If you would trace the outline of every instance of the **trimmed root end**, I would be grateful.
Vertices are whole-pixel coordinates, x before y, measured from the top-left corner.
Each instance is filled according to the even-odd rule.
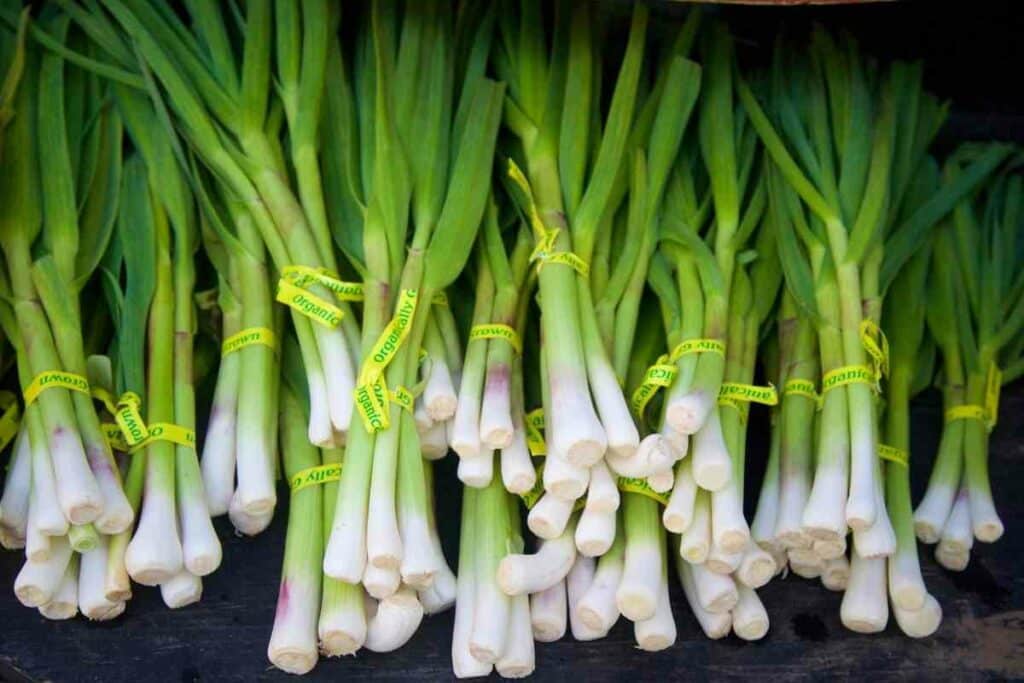
[[[723,552],[731,554],[741,552],[747,545],[750,539],[749,533],[745,533],[738,530],[730,530],[723,533],[718,541],[720,547]]]
[[[939,542],[941,535],[941,528],[940,528],[928,521],[923,520],[919,521],[915,520],[914,525],[915,534],[920,541],[927,544],[933,544]]]
[[[275,667],[292,674],[305,674],[312,670],[318,659],[317,651],[296,647],[287,647],[268,653],[268,657]]]
[[[172,570],[165,567],[155,566],[150,566],[136,569],[129,572],[131,577],[135,582],[145,586],[157,586],[168,581],[177,573],[178,569]]]
[[[639,649],[649,652],[657,652],[666,649],[675,643],[675,639],[662,634],[658,634],[645,637],[637,640],[637,645]]]
[[[652,618],[656,610],[657,604],[657,596],[642,587],[636,586],[620,586],[616,596],[616,602],[622,615],[635,622]]]
[[[722,489],[728,484],[731,478],[731,463],[722,462],[720,463],[711,463],[703,464],[699,467],[694,463],[693,475],[695,480],[700,487],[706,490],[714,492]]]
[[[869,634],[878,633],[885,629],[886,624],[886,620],[874,619],[867,617],[849,617],[842,619],[843,625],[850,630],[858,633]]]
[[[1001,521],[997,520],[991,520],[976,523],[973,530],[976,538],[981,542],[990,543],[997,541],[1004,534],[1004,527]]]
[[[103,507],[101,503],[87,501],[75,505],[64,512],[72,525],[82,525],[94,522],[99,518],[103,511]]]
[[[595,439],[583,439],[571,444],[568,448],[566,454],[566,459],[572,464],[578,467],[587,467],[591,466],[602,458],[608,445]]]
[[[733,620],[733,630],[739,638],[750,641],[762,639],[767,633],[769,629],[769,619],[757,618],[741,622]]]
[[[362,647],[362,641],[357,639],[350,634],[339,631],[332,631],[325,634],[320,634],[320,645],[321,651],[324,655],[329,657],[350,655],[354,655]]]
[[[598,540],[584,540],[576,542],[577,550],[583,555],[587,557],[599,557],[605,554],[611,546],[612,540]]]

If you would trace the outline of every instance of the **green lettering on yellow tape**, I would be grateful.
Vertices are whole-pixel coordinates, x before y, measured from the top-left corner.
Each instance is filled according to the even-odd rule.
[[[314,268],[306,266],[293,265],[284,267],[282,274],[283,278],[301,288],[306,288],[311,284],[319,284],[330,290],[339,300],[352,301],[364,301],[364,288],[362,283],[341,281],[335,274],[324,268]]]
[[[252,345],[262,345],[276,351],[276,337],[273,330],[263,327],[250,327],[242,330],[224,340],[222,344],[222,357],[226,356],[230,354]]]
[[[297,286],[282,277],[278,282],[276,300],[287,305],[300,313],[329,328],[336,328],[340,323],[343,316],[341,309],[329,302]]]
[[[527,444],[530,452],[533,457],[538,457],[546,455],[546,444],[543,433],[545,428],[545,420],[543,408],[538,408],[526,414],[524,422],[525,424]]]
[[[307,487],[340,480],[342,472],[342,463],[332,463],[304,469],[298,472],[289,479],[289,485],[290,489],[293,494]]]
[[[191,448],[195,448],[195,432],[191,429],[171,423],[166,423],[162,422],[150,424],[147,438],[132,448],[131,451],[135,452],[145,447],[154,442],[160,441],[169,442]]]
[[[711,339],[696,338],[683,341],[674,348],[669,355],[669,360],[673,362],[686,355],[704,353],[713,353],[724,356],[726,348],[724,343],[719,340]]]
[[[676,367],[666,363],[668,357],[662,356],[657,362],[646,370],[642,383],[633,393],[631,399],[631,408],[638,417],[642,417],[645,408],[659,390],[670,386],[676,375]]]
[[[821,401],[821,395],[817,391],[815,383],[809,380],[803,379],[790,379],[784,384],[783,393],[784,396],[800,396],[811,399],[816,405],[820,407]]]
[[[907,468],[909,461],[909,454],[905,450],[879,443],[877,446],[877,450],[879,457]]]
[[[877,389],[877,380],[873,368],[862,365],[843,366],[827,372],[822,379],[822,394],[842,386],[857,383],[867,384]]]
[[[753,402],[771,406],[778,405],[778,396],[774,386],[759,386],[741,383],[726,382],[721,385],[719,393],[719,399],[729,400],[748,403]]]
[[[406,289],[401,292],[393,318],[389,322],[373,346],[364,364],[360,374],[360,383],[368,383],[379,377],[394,358],[410,331],[418,300],[418,291],[414,289]]]
[[[102,434],[112,450],[123,452],[128,452],[130,448],[127,443],[118,425],[111,423],[105,422],[100,425]]]
[[[74,373],[59,371],[46,371],[36,375],[23,392],[26,406],[31,405],[44,390],[59,388],[75,391],[89,395],[90,387],[86,378]]]
[[[511,345],[517,354],[522,352],[522,345],[518,334],[515,329],[510,326],[503,324],[493,323],[495,324],[483,324],[473,326],[470,332],[469,339],[471,341],[481,339],[500,339],[505,341]]]

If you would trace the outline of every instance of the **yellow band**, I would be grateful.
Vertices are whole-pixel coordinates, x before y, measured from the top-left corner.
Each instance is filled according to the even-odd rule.
[[[469,335],[469,341],[480,339],[500,339],[509,343],[518,355],[522,353],[522,345],[518,334],[515,329],[510,326],[503,324],[493,323],[495,324],[486,324],[476,325],[472,327]]]
[[[314,283],[322,285],[333,293],[337,299],[348,301],[364,301],[364,288],[362,283],[341,281],[335,274],[324,268],[315,268],[298,265],[285,266],[280,277],[303,289]]]
[[[379,377],[394,358],[411,330],[412,323],[418,301],[418,289],[404,289],[401,293],[397,302],[394,315],[381,333],[364,362],[360,375],[360,383],[368,383]]]
[[[389,412],[387,408],[387,401],[388,391],[382,375],[375,381],[358,385],[354,392],[355,406],[367,431],[372,434],[388,428],[390,424]]]
[[[883,331],[873,321],[865,319],[860,324],[859,332],[862,345],[871,358],[876,381],[880,381],[882,377],[889,377],[889,343]]]
[[[555,251],[555,244],[559,232],[558,228],[548,229],[544,224],[540,216],[530,184],[522,170],[510,159],[508,163],[508,176],[524,194],[527,202],[527,213],[536,244],[529,260],[538,262],[538,270],[545,264],[550,263],[564,265],[571,267],[584,277],[589,276],[589,264],[577,255],[571,252],[561,252]]]
[[[617,477],[617,485],[619,490],[643,495],[663,505],[668,504],[669,496],[667,493],[660,493],[651,488],[649,484],[645,478],[631,477]]]
[[[984,422],[988,422],[988,416],[985,407],[978,405],[959,405],[951,408],[946,411],[944,416],[946,422],[950,422],[958,420],[976,420]]]
[[[742,402],[753,402],[771,406],[778,405],[778,396],[774,386],[761,386],[731,382],[723,382],[720,388],[718,396],[719,400]]]
[[[574,253],[565,251],[555,252],[545,251],[535,251],[532,260],[538,261],[538,272],[543,265],[550,263],[569,266],[582,276],[589,277],[589,264]]]
[[[342,469],[342,463],[332,463],[330,464],[316,466],[299,471],[289,479],[289,485],[290,489],[293,494],[298,491],[310,486],[319,485],[340,480]]]
[[[986,380],[986,404],[987,418],[986,425],[989,430],[993,429],[997,422],[999,409],[999,401],[1002,378],[1002,374],[1000,369],[994,362],[990,365]]]
[[[54,388],[62,388],[90,395],[90,387],[86,378],[78,374],[60,371],[46,371],[36,375],[27,387],[23,391],[26,407],[34,402],[43,391]]]
[[[295,285],[283,277],[278,282],[276,301],[287,305],[298,312],[323,325],[332,329],[338,326],[342,320],[343,314],[340,308],[312,293]]]
[[[963,405],[955,406],[947,410],[945,414],[945,421],[949,422],[963,419],[982,421],[990,432],[997,423],[999,408],[999,402],[1002,379],[1001,369],[993,362],[989,367],[986,377],[985,390],[985,405]]]
[[[178,425],[171,423],[154,423],[149,426],[148,436],[142,441],[130,449],[132,453],[136,452],[157,441],[169,442],[191,448],[195,448],[195,434],[194,430]]]
[[[135,446],[143,442],[147,438],[148,430],[141,413],[141,399],[135,392],[129,391],[124,392],[116,401],[111,393],[102,387],[91,387],[91,396],[105,405],[107,410],[115,419],[116,424],[123,436],[123,442],[129,447]]]
[[[866,384],[877,390],[877,380],[874,369],[868,366],[860,365],[843,366],[830,371],[823,376],[822,383],[822,395],[834,389],[850,384],[859,383]]]
[[[642,417],[645,408],[659,390],[670,386],[676,375],[676,369],[674,365],[667,364],[667,357],[663,356],[657,362],[646,370],[643,381],[632,394],[630,404],[636,416]]]
[[[729,398],[722,398],[720,397],[717,402],[719,406],[732,408],[737,412],[741,424],[745,425],[747,422],[749,410],[749,403]]]
[[[537,457],[546,455],[546,443],[544,439],[543,431],[545,427],[545,418],[543,408],[538,408],[526,414],[524,422],[525,424],[527,443],[528,449],[533,457]]]
[[[398,386],[392,391],[387,392],[390,401],[396,404],[401,408],[411,413],[414,411],[414,403],[415,399],[412,393],[404,387]]]
[[[224,340],[221,349],[223,357],[252,345],[261,345],[269,347],[271,350],[276,351],[276,337],[272,329],[262,327],[252,327],[246,328]]]
[[[130,448],[127,443],[121,430],[116,424],[104,422],[100,424],[101,431],[105,439],[112,450],[123,452],[129,452]]]
[[[822,397],[817,391],[815,383],[813,381],[802,379],[790,379],[784,384],[783,393],[784,396],[801,396],[812,400],[820,408]]]
[[[905,450],[879,443],[877,446],[877,450],[879,457],[885,460],[907,467],[909,463],[909,454]]]
[[[13,440],[19,430],[20,407],[14,394],[8,391],[0,391],[0,409],[4,410],[0,418],[0,452]]]
[[[536,242],[539,248],[545,245],[553,245],[554,239],[558,230],[548,231],[539,214],[530,185],[525,175],[513,160],[509,159],[508,164],[508,177],[516,184],[526,197],[529,222]]]
[[[721,340],[697,338],[683,341],[674,348],[669,355],[669,360],[673,362],[686,355],[705,353],[713,353],[725,357],[726,346]]]
[[[356,407],[367,430],[372,433],[388,428],[390,423],[386,407],[388,392],[383,376],[385,369],[396,356],[403,343],[409,335],[418,301],[418,289],[405,289],[400,293],[394,316],[381,333],[364,362],[360,373],[358,385],[355,391]]]

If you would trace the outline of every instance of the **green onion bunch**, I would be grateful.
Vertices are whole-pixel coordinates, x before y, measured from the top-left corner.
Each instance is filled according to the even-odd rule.
[[[109,104],[110,86],[96,76],[66,63],[60,56],[36,49],[26,38],[38,25],[70,42],[83,38],[70,30],[67,18],[49,8],[34,23],[8,4],[2,10],[17,33],[3,33],[3,58],[8,67],[2,91],[4,172],[0,188],[4,204],[0,237],[3,302],[0,306],[0,323],[16,354],[16,383],[23,389],[24,416],[16,430],[9,477],[5,478],[0,517],[0,537],[5,547],[24,548],[26,562],[15,581],[15,594],[22,603],[53,619],[71,618],[80,610],[91,619],[109,619],[124,610],[123,600],[105,596],[102,584],[108,540],[131,528],[135,516],[100,419],[105,409],[92,401],[100,395],[90,387],[87,356],[109,332],[94,277],[113,234],[122,174],[122,120]],[[12,399],[7,413],[18,407]]]
[[[972,196],[964,197],[934,237],[927,303],[927,323],[940,357],[939,383],[943,390],[945,422],[926,493],[913,513],[913,528],[920,541],[936,544],[935,557],[945,567],[959,572],[967,566],[974,539],[988,544],[1001,538],[1004,528],[993,502],[988,469],[988,435],[998,419],[998,397],[1001,385],[1020,377],[1024,290],[1019,271],[1021,256],[1021,180],[1018,154],[1013,156],[1008,167]],[[998,145],[963,146],[942,171],[954,183],[969,173],[978,160],[1000,149]]]
[[[678,638],[669,589],[673,573],[701,630],[710,638],[762,639],[770,622],[757,591],[787,570],[843,593],[839,616],[849,630],[877,633],[893,615],[905,635],[922,638],[937,630],[943,611],[924,583],[916,540],[935,544],[940,565],[963,570],[975,539],[992,543],[1004,533],[988,481],[988,434],[997,422],[999,388],[1024,373],[1023,185],[1020,152],[999,143],[965,144],[941,160],[932,149],[949,107],[924,90],[921,64],[876,62],[852,40],[815,27],[804,41],[778,40],[770,69],[751,72],[726,24],[692,9],[682,21],[655,21],[645,3],[612,9],[586,0],[247,1],[63,0],[30,11],[1,0],[0,22],[0,332],[0,374],[23,395],[0,391],[0,448],[13,444],[0,500],[0,545],[26,553],[14,593],[48,618],[108,619],[123,613],[136,585],[157,586],[170,608],[192,604],[223,557],[214,518],[225,514],[239,534],[260,534],[288,497],[284,556],[267,658],[284,672],[308,673],[321,657],[396,650],[413,637],[424,617],[455,606],[451,658],[456,677],[524,677],[536,669],[536,642],[602,639],[625,616],[640,650],[663,651]],[[927,492],[914,509],[910,483],[910,401],[934,385],[943,392],[945,421]],[[444,556],[434,501],[462,490],[457,568]],[[766,452],[763,480],[749,486],[748,443]],[[435,480],[435,464],[454,450],[458,482]]]

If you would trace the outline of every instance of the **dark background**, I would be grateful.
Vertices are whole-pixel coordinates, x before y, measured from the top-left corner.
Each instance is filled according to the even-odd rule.
[[[575,675],[589,680],[770,678],[777,680],[878,677],[911,680],[995,680],[1024,678],[1024,580],[1018,575],[1024,542],[1015,523],[1024,515],[1024,499],[1018,491],[1024,479],[1024,385],[1020,382],[1004,391],[1000,421],[991,439],[991,468],[994,492],[1007,532],[994,546],[976,545],[965,573],[943,571],[933,560],[930,547],[920,547],[926,583],[945,609],[944,623],[933,637],[918,642],[902,635],[892,618],[885,633],[867,637],[844,630],[839,619],[840,595],[796,576],[776,580],[759,592],[773,622],[767,638],[750,644],[733,637],[712,643],[700,631],[673,578],[673,606],[679,631],[676,645],[660,654],[635,651],[631,624],[623,619],[605,640],[577,644],[568,636],[556,644],[537,644],[537,679],[562,680]],[[65,622],[51,622],[16,602],[11,586],[23,559],[17,552],[0,553],[0,680],[115,681],[221,681],[284,680],[287,676],[270,668],[265,653],[273,618],[287,510],[283,503],[271,527],[257,538],[237,538],[225,518],[217,521],[226,557],[220,570],[205,579],[202,602],[175,612],[164,607],[157,590],[138,586],[125,614],[112,622],[88,623],[81,617]],[[850,31],[868,51],[880,57],[925,59],[928,89],[953,101],[953,112],[936,145],[940,152],[963,140],[996,138],[1024,143],[1024,94],[1021,73],[1024,63],[1024,7],[1019,0],[956,2],[920,1],[845,6],[769,7],[722,6],[711,11],[727,19],[743,45],[744,60],[762,59],[779,29],[798,37],[813,22]],[[415,638],[398,652],[384,655],[363,652],[353,659],[322,660],[306,680],[449,678],[452,611],[425,620]],[[913,412],[912,477],[915,501],[921,497],[941,423],[941,400],[934,390],[916,401]],[[437,469],[438,511],[448,561],[456,562],[460,492],[451,456]],[[764,465],[768,428],[763,414],[755,409],[749,433],[747,502],[753,504]],[[657,2],[654,13],[677,14],[684,10],[678,3]]]

